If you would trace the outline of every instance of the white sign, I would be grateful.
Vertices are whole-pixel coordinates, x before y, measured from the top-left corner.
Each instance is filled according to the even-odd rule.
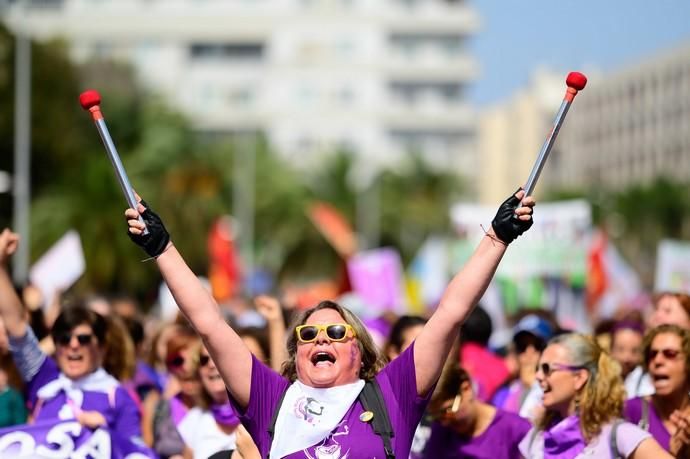
[[[527,232],[512,243],[498,269],[498,274],[513,277],[523,277],[548,275],[569,276],[575,273],[584,274],[586,267],[586,255],[591,235],[591,211],[589,203],[583,200],[561,201],[563,202],[538,203],[534,212],[534,224]],[[497,206],[485,206],[472,204],[458,204],[451,208],[451,219],[458,233],[466,237],[466,247],[458,247],[459,253],[455,254],[454,261],[463,264],[470,255],[483,235],[484,231],[489,229],[497,210]]]
[[[654,291],[668,291],[679,292],[690,294],[690,243],[686,242],[670,240],[662,240],[659,244],[657,252],[657,257],[655,281]]]
[[[32,267],[29,274],[30,282],[39,288],[45,300],[44,307],[49,307],[57,291],[63,291],[68,289],[82,276],[85,270],[85,259],[79,235],[75,230],[70,230],[41,257]]]

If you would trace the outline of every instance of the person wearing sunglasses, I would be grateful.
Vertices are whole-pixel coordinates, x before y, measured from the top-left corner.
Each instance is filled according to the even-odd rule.
[[[189,326],[180,326],[175,333],[166,342],[165,362],[169,377],[165,389],[146,401],[153,404],[152,413],[145,418],[150,422],[151,436],[151,444],[156,452],[162,459],[183,457],[187,446],[179,431],[179,426],[194,407],[198,406],[201,401],[202,387],[197,371],[197,362],[198,354],[196,350],[200,344],[199,338]]]
[[[690,331],[675,325],[661,325],[649,331],[643,341],[644,364],[654,386],[654,395],[643,397],[638,397],[628,400],[625,407],[625,418],[650,432],[660,445],[678,457],[688,457],[690,437]]]
[[[430,411],[435,420],[432,426],[431,434],[422,457],[432,459],[470,458],[479,459],[521,459],[517,446],[531,427],[530,422],[516,414],[498,409],[480,400],[476,395],[469,373],[454,362],[446,368],[430,403]]]
[[[178,426],[180,434],[192,456],[202,458],[219,457],[230,458],[239,447],[245,448],[242,455],[245,459],[260,457],[257,449],[236,443],[236,432],[240,424],[240,420],[229,400],[226,388],[218,370],[209,355],[205,347],[201,345],[194,350],[192,361],[196,363],[196,374],[201,382],[202,390],[199,404],[191,409]]]
[[[521,442],[519,447],[523,457],[532,459],[549,458],[561,458],[568,459],[585,457],[651,459],[671,457],[649,434],[635,425],[621,420],[625,394],[619,366],[599,345],[593,337],[577,333],[567,333],[551,339],[539,359],[536,377],[543,391],[542,403],[545,411],[536,421],[534,426]]]
[[[509,244],[531,226],[534,200],[519,190],[501,204],[491,226],[466,264],[449,284],[437,308],[413,344],[397,358],[387,365],[361,321],[349,310],[331,301],[325,301],[299,315],[287,338],[288,359],[278,374],[253,357],[234,330],[224,320],[216,302],[187,265],[173,243],[162,221],[143,201],[125,212],[130,238],[154,259],[181,310],[202,338],[222,377],[241,419],[257,445],[262,456],[271,458],[338,457],[408,457],[413,435],[462,323],[482,296]],[[380,390],[379,404],[385,406],[395,435],[391,438],[377,435],[372,428],[373,417],[384,415],[364,410],[358,398],[367,380],[375,380]],[[140,214],[146,224],[137,220]]]
[[[108,327],[107,320],[81,303],[64,309],[54,322],[51,333],[55,348],[54,358],[45,354],[40,348],[36,337],[28,323],[23,306],[13,287],[7,268],[7,262],[16,249],[19,242],[19,236],[6,228],[0,235],[0,315],[5,322],[13,358],[26,385],[27,400],[32,412],[33,422],[75,419],[88,428],[106,427],[118,433],[122,440],[141,444],[140,412],[134,400],[125,388],[102,367],[105,352]]]
[[[549,320],[535,313],[524,313],[520,319],[513,328],[513,337],[510,352],[515,361],[516,371],[514,378],[498,391],[492,401],[493,405],[506,411],[519,414],[524,418],[533,419],[537,413],[541,392],[535,376],[538,360],[548,341],[555,334],[555,328]]]

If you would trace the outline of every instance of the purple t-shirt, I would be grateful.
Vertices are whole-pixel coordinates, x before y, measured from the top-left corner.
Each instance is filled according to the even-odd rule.
[[[413,344],[397,358],[390,363],[375,377],[380,386],[394,433],[391,443],[397,458],[408,458],[414,433],[428,403],[432,390],[424,398],[417,395],[413,348]],[[326,456],[333,459],[348,458],[386,458],[381,437],[375,434],[370,423],[361,421],[359,417],[364,410],[357,399],[350,408],[338,425],[324,441],[305,450],[287,455],[288,459],[305,459]],[[248,406],[244,412],[235,405],[242,421],[257,445],[262,457],[269,457],[271,442],[268,429],[281,398],[290,385],[289,381],[252,356],[251,392]]]
[[[670,434],[664,425],[661,419],[655,410],[653,403],[648,402],[648,426],[647,430],[664,449],[669,450],[670,446]],[[639,425],[642,418],[642,411],[643,397],[637,397],[626,401],[624,412],[625,419],[632,423]]]
[[[518,449],[519,444],[531,427],[529,421],[515,414],[500,410],[497,410],[493,419],[485,431],[476,437],[463,437],[453,430],[438,423],[434,423],[429,441],[426,446],[423,457],[430,459],[446,459],[463,458],[486,459],[520,459],[521,455]]]
[[[123,386],[118,386],[112,394],[108,393],[84,390],[80,409],[84,411],[97,411],[103,415],[109,428],[125,438],[141,437],[141,424],[139,411],[135,402]],[[27,383],[27,391],[33,398],[28,399],[33,407],[37,402],[36,392],[47,383],[57,378],[59,374],[59,370],[52,358],[47,357],[34,378]],[[38,412],[34,412],[35,421],[57,419],[60,411],[67,402],[66,392],[62,392],[48,400],[44,400],[37,406]]]
[[[67,397],[64,391],[49,399],[39,402],[37,393],[42,387],[58,378],[60,371],[55,361],[41,351],[33,331],[29,328],[26,335],[21,338],[10,338],[10,347],[15,361],[25,382],[26,398],[28,404],[34,415],[34,421],[59,419],[59,413],[67,404]],[[135,402],[123,386],[119,385],[110,393],[84,390],[82,402],[80,408],[84,411],[99,411],[107,421],[108,428],[116,432],[123,438],[133,439],[141,436],[141,420],[139,411]]]

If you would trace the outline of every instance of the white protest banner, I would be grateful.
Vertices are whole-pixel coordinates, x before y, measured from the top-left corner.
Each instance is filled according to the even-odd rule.
[[[591,234],[591,211],[589,203],[584,200],[560,201],[562,202],[539,203],[535,209],[534,226],[512,243],[498,269],[497,275],[523,278],[533,276],[566,276],[576,274],[583,275],[586,269],[586,256]],[[484,229],[488,230],[495,215],[497,207],[472,204],[457,204],[451,208],[451,219],[458,233],[465,236],[464,243],[456,246],[453,260],[456,266],[462,266],[484,234]]]
[[[74,230],[70,230],[47,251],[30,269],[29,276],[31,283],[40,289],[45,301],[44,306],[48,307],[51,303],[56,292],[66,290],[74,284],[83,274],[85,270],[85,259],[79,234]]]
[[[654,291],[667,291],[682,292],[690,295],[690,243],[673,240],[663,240],[658,244],[655,280]]]

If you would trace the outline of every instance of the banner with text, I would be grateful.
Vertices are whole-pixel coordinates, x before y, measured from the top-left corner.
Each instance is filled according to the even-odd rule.
[[[14,426],[0,430],[0,459],[40,459],[44,458],[61,459],[156,459],[156,455],[143,445],[137,445],[128,439],[122,438],[115,432],[111,432],[106,429],[100,428],[93,431],[73,420],[67,421],[43,421],[32,425]]]

